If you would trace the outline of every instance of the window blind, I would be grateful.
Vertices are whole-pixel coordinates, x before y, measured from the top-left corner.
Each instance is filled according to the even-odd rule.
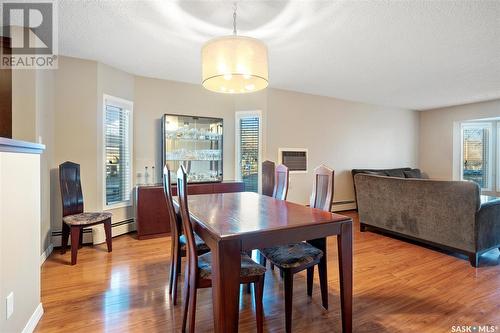
[[[110,205],[130,200],[131,190],[131,167],[130,136],[130,111],[111,104],[106,104],[105,109],[105,144],[106,192],[106,205]]]
[[[489,188],[491,183],[490,176],[490,167],[491,161],[489,161],[490,151],[490,130],[488,127],[480,126],[468,126],[462,128],[462,135],[463,141],[462,145],[463,149],[463,172],[462,179],[476,182],[481,188]]]
[[[258,191],[259,143],[259,117],[246,117],[240,119],[240,164],[242,180],[244,183],[245,191],[257,192]]]

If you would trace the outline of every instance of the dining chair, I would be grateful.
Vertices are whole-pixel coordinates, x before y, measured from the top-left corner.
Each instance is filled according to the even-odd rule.
[[[171,235],[171,259],[169,283],[169,293],[172,295],[173,305],[177,305],[177,298],[178,280],[181,270],[181,258],[186,256],[186,251],[187,239],[182,233],[182,228],[180,219],[176,212],[173,202],[173,198],[171,182],[171,171],[166,163],[163,170],[163,186],[166,204],[169,216]],[[199,236],[195,235],[196,250],[198,255],[206,253],[210,251],[208,247]]]
[[[315,265],[318,265],[322,302],[323,308],[328,309],[327,267],[326,265],[327,261],[322,250],[313,245],[314,241],[308,241],[263,249],[259,251],[273,264],[280,269],[284,280],[285,304],[285,328],[287,333],[291,332],[292,320],[293,275],[307,269],[307,295],[312,296],[314,272]],[[334,185],[334,171],[323,165],[321,165],[314,170],[314,177],[313,190],[310,199],[310,207],[317,208],[327,211],[331,211]]]
[[[83,236],[83,229],[94,225],[103,224],[105,232],[108,252],[112,252],[112,245],[111,222],[112,214],[108,212],[84,212],[84,205],[80,175],[80,165],[72,162],[67,161],[59,165],[59,178],[62,202],[62,227],[61,254],[65,253],[67,248],[69,235],[71,235],[71,265],[75,265],[77,261],[77,251],[82,246]]]
[[[288,191],[289,183],[289,168],[281,163],[280,165],[276,166],[275,171],[275,179],[273,193],[273,197],[280,200],[286,200]]]
[[[189,332],[195,332],[195,320],[197,289],[211,287],[212,281],[212,259],[211,252],[206,253],[199,256],[196,250],[196,242],[190,218],[188,205],[187,188],[186,184],[187,178],[185,169],[182,164],[177,173],[177,183],[179,206],[179,211],[181,218],[183,228],[187,241],[187,260],[185,272],[184,305],[182,332],[186,332],[187,321],[189,321]],[[246,253],[241,253],[240,284],[253,283],[255,287],[255,298],[257,329],[258,333],[263,332],[263,292],[265,268],[252,260]]]
[[[262,173],[261,171],[262,179],[262,195],[271,196],[273,196],[275,179],[275,163],[271,161],[267,160],[262,163]]]
[[[286,200],[288,191],[289,183],[289,170],[287,166],[280,164],[274,170],[274,179],[273,183],[274,183],[273,189],[272,196],[273,197],[280,200]],[[264,255],[259,255],[260,263],[266,266],[266,259]],[[270,266],[271,270],[274,270],[274,264],[271,262]],[[272,163],[274,166],[274,162],[269,162]]]

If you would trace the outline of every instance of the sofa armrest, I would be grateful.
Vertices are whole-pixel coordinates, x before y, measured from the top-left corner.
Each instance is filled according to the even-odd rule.
[[[476,248],[478,252],[496,247],[500,247],[500,198],[481,204],[480,208],[476,214]]]

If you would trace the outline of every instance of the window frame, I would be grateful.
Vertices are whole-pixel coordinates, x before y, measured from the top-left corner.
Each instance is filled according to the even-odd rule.
[[[488,178],[489,180],[488,187],[480,188],[481,194],[485,194],[485,192],[494,193],[499,187],[499,180],[493,178],[493,170],[497,168],[500,165],[494,160],[493,153],[498,147],[500,147],[496,141],[494,141],[494,135],[493,131],[498,129],[499,123],[495,121],[470,121],[466,122],[462,122],[460,125],[460,171],[459,178],[462,182],[464,180],[463,175],[464,141],[464,135],[463,130],[468,127],[471,128],[478,128],[476,127],[487,128],[489,131],[489,138],[488,161],[489,164],[488,169]],[[494,174],[498,175],[498,171]]]
[[[133,131],[133,102],[125,99],[105,94],[103,94],[102,111],[102,161],[101,165],[102,169],[102,188],[103,192],[102,199],[102,204],[103,210],[111,210],[125,207],[129,207],[133,205],[132,193],[133,185]],[[129,166],[130,164],[129,180],[130,188],[126,190],[130,192],[129,200],[125,200],[107,205],[106,199],[107,201],[106,182],[106,109],[106,105],[112,105],[121,108],[129,113],[128,139],[129,149]]]
[[[263,135],[262,136],[263,131],[262,112],[261,110],[254,110],[252,111],[236,111],[235,114],[235,177],[237,181],[242,181],[241,171],[240,167],[241,163],[241,157],[240,155],[241,151],[240,140],[241,142],[240,121],[241,119],[247,117],[255,117],[259,118],[259,141],[258,164],[258,193],[261,193],[262,189],[262,163],[263,147],[264,147],[262,139]]]

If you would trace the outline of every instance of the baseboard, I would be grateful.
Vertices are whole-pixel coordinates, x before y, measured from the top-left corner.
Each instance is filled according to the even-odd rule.
[[[112,223],[112,235],[113,237],[132,232],[136,230],[135,219],[129,219],[122,221]],[[100,240],[95,240],[99,242],[94,242],[92,230],[91,228],[83,230],[83,243],[86,244],[98,243],[103,242]],[[58,231],[53,231],[51,236],[53,247],[61,247],[61,230]],[[71,244],[70,240],[68,244]]]
[[[352,210],[356,209],[356,202],[354,201],[340,201],[336,202],[333,202],[332,209],[333,212],[337,212],[342,211]]]
[[[53,250],[53,245],[51,242],[47,248],[41,255],[40,260],[40,265],[42,265],[48,257],[49,257]]]
[[[43,308],[42,303],[39,303],[39,304],[30,318],[26,325],[22,331],[22,333],[32,333],[35,329],[44,312]]]

